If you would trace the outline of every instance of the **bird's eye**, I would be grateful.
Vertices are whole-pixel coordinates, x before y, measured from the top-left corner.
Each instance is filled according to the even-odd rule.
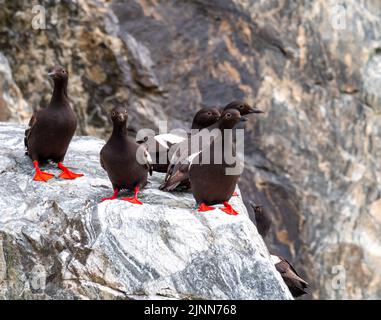
[[[208,112],[207,115],[210,116],[213,114],[210,112]]]
[[[113,118],[116,114],[116,112],[114,110],[112,113]]]
[[[225,117],[230,118],[231,116],[231,114],[229,113],[225,115],[227,116]]]
[[[243,107],[243,105],[241,105],[240,104],[239,109],[242,109]]]

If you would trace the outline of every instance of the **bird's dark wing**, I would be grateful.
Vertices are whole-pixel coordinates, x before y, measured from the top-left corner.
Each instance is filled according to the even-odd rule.
[[[28,142],[31,135],[34,127],[37,121],[38,113],[39,112],[34,112],[28,124],[28,128],[25,131],[24,140],[24,144],[26,148],[26,153],[28,153]]]
[[[290,263],[285,259],[284,260],[289,266],[291,271],[294,273],[298,280],[302,282],[303,284],[308,285],[308,284],[305,280],[300,277],[300,276],[294,268],[292,264]]]
[[[281,261],[275,265],[277,271],[281,273],[282,277],[292,280],[295,280],[301,282],[303,288],[305,288],[308,284],[307,282],[300,277],[296,271],[292,266],[287,260],[282,259],[282,261]]]
[[[169,191],[174,189],[184,180],[188,179],[188,175],[189,167],[194,157],[194,155],[198,155],[201,151],[201,150],[209,147],[217,137],[220,132],[218,131],[211,131],[204,129],[198,133],[191,136],[187,139],[182,142],[178,143],[176,149],[171,157],[170,162],[165,178],[164,183],[160,187],[161,190],[165,190]]]
[[[161,190],[169,191],[174,190],[178,185],[179,187],[180,183],[188,179],[189,179],[189,164],[181,164],[183,165],[179,165],[178,170],[177,170],[172,174],[169,177],[159,188]]]

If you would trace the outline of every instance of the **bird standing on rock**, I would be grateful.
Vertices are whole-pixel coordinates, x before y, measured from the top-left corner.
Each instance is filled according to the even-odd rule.
[[[36,171],[33,180],[46,182],[54,177],[54,175],[46,172],[41,171],[39,165],[46,163],[50,160],[57,163],[62,172],[59,177],[65,179],[74,179],[83,176],[83,174],[78,174],[71,171],[66,167],[62,163],[66,154],[68,147],[76,129],[77,123],[76,116],[70,105],[67,93],[68,77],[68,73],[63,67],[57,66],[48,75],[54,80],[54,88],[52,97],[49,106],[44,109],[34,113],[29,122],[29,127],[25,132],[25,136],[24,141],[26,149],[26,153],[32,159]]]
[[[147,184],[147,177],[149,172],[152,175],[151,157],[145,147],[140,145],[132,138],[127,135],[127,126],[128,114],[126,109],[118,106],[112,110],[111,117],[113,124],[113,130],[111,136],[100,152],[100,160],[102,168],[105,169],[113,186],[114,192],[112,197],[102,199],[101,201],[117,199],[118,192],[122,189],[133,190],[135,195],[131,198],[121,198],[121,200],[129,201],[134,204],[143,204],[137,199],[138,191]]]
[[[223,112],[220,119],[216,124],[218,133],[210,144],[205,146],[196,153],[190,156],[189,175],[192,193],[199,207],[198,211],[207,211],[216,209],[210,205],[221,204],[225,205],[221,210],[229,214],[234,215],[238,214],[228,202],[233,194],[240,175],[240,173],[232,174],[227,174],[227,169],[239,166],[240,162],[237,158],[235,164],[229,164],[226,158],[226,154],[233,154],[235,151],[233,140],[233,136],[225,133],[225,129],[233,129],[239,122],[248,120],[242,117],[238,111],[234,109],[228,109]],[[203,160],[208,158],[208,162]]]
[[[235,109],[243,116],[255,113],[264,113],[255,107],[253,107],[242,101],[234,101],[221,108],[214,107],[210,108],[204,108],[197,112],[192,123],[192,129],[199,129],[199,130],[208,128],[210,130],[214,129],[214,125],[217,121],[219,117],[214,117],[211,115],[217,114],[217,115],[229,109]],[[161,190],[170,191],[174,190],[179,186],[186,185],[189,187],[188,163],[182,161],[184,157],[188,157],[191,153],[189,146],[188,151],[190,152],[181,154],[180,155],[175,153],[172,157],[168,168],[164,183],[160,187]],[[207,118],[209,113],[211,118]],[[237,196],[239,194],[235,193],[233,195]],[[191,142],[190,138],[187,143]]]
[[[166,172],[165,181],[159,186],[160,190],[171,191],[175,189],[179,186],[183,186],[186,185],[189,189],[189,178],[187,170],[188,166],[181,163],[182,158],[190,155],[191,149],[190,144],[198,137],[199,133],[193,133],[193,137],[190,133],[187,139],[177,144],[177,148],[172,156]],[[215,106],[210,108],[202,108],[196,113],[193,119],[191,129],[194,130],[201,130],[200,134],[214,128],[221,115],[219,110]],[[185,149],[186,153],[180,153]]]
[[[149,137],[145,137],[142,141],[137,141],[139,144],[144,143],[149,151],[151,156],[155,161],[153,165],[153,171],[160,172],[167,172],[170,165],[169,153],[172,146],[179,145],[191,137],[191,133],[180,134],[172,133],[165,133]],[[213,107],[211,108],[204,108],[198,111],[195,115],[192,121],[191,130],[200,130],[208,127],[215,123],[220,117],[220,112],[217,108]]]

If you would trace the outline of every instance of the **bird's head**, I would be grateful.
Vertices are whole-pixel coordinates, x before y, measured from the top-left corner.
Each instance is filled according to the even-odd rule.
[[[126,123],[128,119],[128,113],[126,108],[121,106],[116,106],[118,107],[113,108],[111,112],[111,117],[112,121],[114,124],[117,123]]]
[[[60,66],[55,66],[48,74],[49,77],[55,81],[63,80],[67,80],[68,78],[68,71],[64,68]]]
[[[224,111],[223,112],[219,121],[220,121],[220,128],[225,129],[232,129],[240,122],[248,121],[247,120],[247,119],[241,115],[239,111],[235,109],[228,109]]]
[[[242,101],[233,101],[224,107],[224,110],[233,109],[235,109],[239,111],[242,117],[243,116],[250,114],[259,113],[263,113],[263,111],[259,109],[254,106],[250,106],[250,105]]]
[[[200,130],[208,127],[212,125],[218,121],[221,115],[219,110],[215,107],[210,107],[212,108],[203,108],[197,112],[193,119],[192,125],[191,129],[198,129]]]

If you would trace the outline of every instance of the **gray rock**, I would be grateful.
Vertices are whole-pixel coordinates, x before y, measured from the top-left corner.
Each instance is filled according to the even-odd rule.
[[[110,183],[99,163],[99,151],[104,143],[101,139],[86,137],[76,137],[70,146],[65,162],[70,167],[85,174],[83,178],[72,181],[54,179],[45,184],[32,181],[33,166],[23,149],[23,126],[3,123],[0,127],[0,233],[0,298],[13,299],[21,298],[44,299],[70,298],[91,299],[123,298],[138,299],[156,298],[251,299],[290,299],[291,295],[272,263],[263,241],[249,218],[240,196],[233,199],[232,204],[241,213],[237,216],[229,216],[218,210],[206,213],[197,213],[192,195],[186,192],[166,193],[157,189],[163,178],[163,174],[155,174],[141,194],[142,206],[138,206],[122,201],[108,201],[100,203],[102,197],[112,192]],[[45,170],[58,174],[59,170],[49,164]]]
[[[16,83],[14,81],[11,69],[7,58],[0,52],[0,121],[15,121],[19,122],[25,120],[31,114],[31,110],[24,99],[20,90]]]

